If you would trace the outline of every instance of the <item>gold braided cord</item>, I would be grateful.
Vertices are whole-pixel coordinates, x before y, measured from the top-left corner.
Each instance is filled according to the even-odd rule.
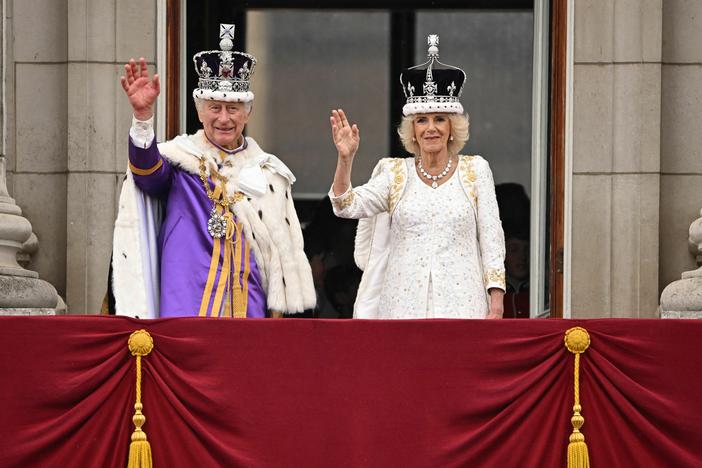
[[[147,419],[142,412],[143,408],[141,400],[142,396],[141,391],[142,376],[141,369],[141,359],[150,353],[153,348],[153,339],[147,331],[142,329],[132,333],[128,341],[128,347],[132,355],[136,357],[136,394],[135,413],[132,419],[135,426],[135,429],[131,436],[131,441],[129,451],[128,468],[153,468],[151,448],[146,435],[142,428]]]
[[[579,379],[580,354],[581,353],[576,353],[574,357],[574,405],[580,405]]]
[[[567,452],[567,468],[590,468],[588,449],[585,440],[585,436],[580,430],[584,423],[584,418],[581,414],[579,383],[580,355],[590,346],[590,338],[588,332],[584,329],[580,327],[574,327],[566,331],[564,340],[566,348],[574,354],[574,398],[573,415],[571,419],[573,430],[569,438],[569,442]]]
[[[137,355],[136,358],[136,404],[141,405],[141,383],[142,379],[141,370],[141,355]]]

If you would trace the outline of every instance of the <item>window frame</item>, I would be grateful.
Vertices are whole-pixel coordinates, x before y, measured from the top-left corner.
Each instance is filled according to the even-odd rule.
[[[564,299],[565,263],[564,258],[566,182],[566,125],[568,22],[568,0],[437,0],[431,3],[434,9],[534,9],[534,85],[532,95],[532,175],[531,268],[530,309],[534,318],[541,315],[535,311],[544,311],[544,284],[547,278],[549,286],[549,317],[564,317]],[[165,107],[159,110],[159,125],[168,139],[176,137],[186,127],[185,106],[181,104],[181,96],[187,97],[185,71],[190,62],[187,57],[184,33],[187,27],[187,0],[159,0],[157,24],[161,30],[165,29],[165,41],[159,41],[159,56],[157,60],[165,86]],[[297,0],[284,6],[272,0],[251,0],[246,2],[228,2],[229,17],[234,16],[239,27],[247,9],[330,9],[391,10],[391,50],[402,51],[391,56],[391,76],[397,76],[402,68],[413,65],[414,52],[415,10],[426,9],[426,3],[413,0],[399,1],[339,0],[320,5],[312,0]],[[391,108],[397,108],[403,97],[397,86],[392,86]],[[391,154],[400,154],[396,139],[392,138]],[[392,121],[388,123],[391,130],[397,124]],[[245,37],[245,26],[239,37]]]

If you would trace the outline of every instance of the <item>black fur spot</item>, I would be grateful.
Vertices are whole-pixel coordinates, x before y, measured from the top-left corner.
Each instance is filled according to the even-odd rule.
[[[286,190],[285,195],[286,199],[288,199],[289,198],[288,193]]]
[[[262,210],[259,210],[258,213],[260,219],[262,220],[263,214],[262,215]]]
[[[286,282],[284,277],[283,276],[282,280],[284,287],[286,286]]]
[[[251,233],[253,240],[256,240],[256,237],[254,232],[252,231]]]
[[[123,252],[122,254],[124,258],[128,258],[127,257],[126,253]]]
[[[286,217],[285,219],[286,223],[290,226],[290,222],[288,218]]]
[[[274,193],[275,191],[272,185],[273,184],[269,184],[270,191]]]
[[[251,197],[247,197],[247,201],[251,202],[250,201],[252,200]]]
[[[223,93],[223,97],[226,98],[226,93]]]

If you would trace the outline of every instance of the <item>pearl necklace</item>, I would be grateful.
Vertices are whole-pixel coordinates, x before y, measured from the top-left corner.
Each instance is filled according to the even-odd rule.
[[[450,157],[449,157],[447,165],[441,173],[437,175],[431,175],[426,172],[423,167],[421,157],[419,157],[417,166],[419,171],[422,176],[431,181],[432,181],[431,186],[435,190],[438,186],[437,180],[441,179],[447,175],[450,171],[452,162]]]

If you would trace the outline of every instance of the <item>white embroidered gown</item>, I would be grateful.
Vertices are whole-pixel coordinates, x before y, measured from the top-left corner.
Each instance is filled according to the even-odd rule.
[[[378,303],[378,318],[397,319],[428,318],[485,318],[488,312],[487,287],[500,287],[485,274],[479,238],[485,243],[482,250],[489,249],[497,261],[491,260],[496,271],[504,277],[504,240],[494,195],[494,184],[487,192],[478,188],[476,199],[483,193],[479,218],[462,184],[460,171],[456,170],[449,180],[435,189],[425,184],[416,172],[412,158],[408,159],[404,192],[393,210],[389,209],[388,196],[389,192],[388,181],[393,181],[392,177],[374,177],[366,184],[353,190],[353,197],[344,204],[340,202],[351,192],[332,198],[335,213],[344,217],[368,217],[383,211],[392,211],[389,238],[389,252]],[[493,185],[491,176],[481,182]]]

